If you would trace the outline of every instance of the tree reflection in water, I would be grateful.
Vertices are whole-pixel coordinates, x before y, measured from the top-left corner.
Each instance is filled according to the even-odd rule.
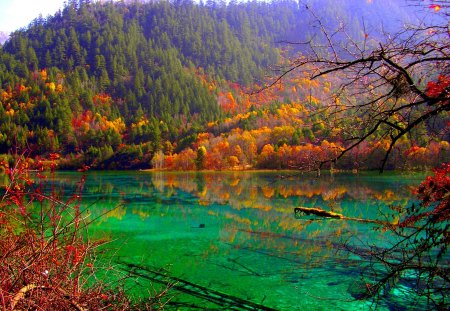
[[[168,268],[171,275],[248,300],[281,310],[310,309],[321,307],[361,308],[365,302],[356,300],[351,285],[359,281],[359,275],[366,262],[360,258],[338,251],[348,238],[361,242],[353,247],[362,247],[366,241],[376,242],[378,246],[390,240],[388,235],[373,231],[374,225],[330,219],[321,220],[299,219],[294,218],[294,208],[300,206],[321,208],[356,218],[384,219],[391,214],[389,206],[406,207],[413,197],[409,189],[419,183],[423,176],[414,175],[338,174],[331,176],[294,175],[290,172],[175,172],[90,172],[85,189],[87,201],[93,217],[100,215],[118,203],[119,207],[106,214],[94,227],[90,234],[126,240],[118,252],[122,260],[145,265]],[[70,173],[60,173],[61,182],[71,182]],[[180,295],[177,301],[193,303],[191,297]]]

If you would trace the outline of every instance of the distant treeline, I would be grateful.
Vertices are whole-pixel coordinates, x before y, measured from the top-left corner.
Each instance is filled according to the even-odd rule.
[[[19,150],[28,150],[32,156],[47,156],[51,153],[61,154],[61,167],[73,169],[85,163],[98,168],[147,168],[155,164],[160,151],[167,155],[198,148],[199,134],[211,131],[212,138],[234,128],[256,129],[262,126],[244,118],[232,126],[221,126],[240,113],[251,111],[260,115],[278,112],[273,108],[268,110],[261,105],[262,101],[248,100],[242,88],[250,89],[263,84],[267,74],[275,75],[269,68],[286,61],[289,56],[301,50],[301,46],[286,47],[283,42],[295,42],[314,38],[314,27],[310,27],[304,8],[295,1],[228,3],[195,3],[191,1],[111,2],[103,3],[85,0],[71,1],[52,17],[35,19],[27,28],[15,31],[0,49],[0,154],[11,154]],[[319,128],[308,125],[303,128],[291,124],[297,138],[284,141],[266,141],[278,148],[285,142],[290,145],[321,142],[313,140],[327,138],[322,133],[326,124],[319,124]],[[282,99],[288,104],[301,99],[305,92],[281,90],[278,95],[265,99],[267,106],[279,107]],[[362,32],[361,24],[350,14],[346,21],[354,24],[352,28],[355,35]],[[317,1],[324,4],[321,13],[331,15],[335,12],[329,1]],[[252,162],[244,161],[247,166],[258,166],[255,156]],[[317,115],[314,120],[303,120],[307,125],[317,121]],[[254,152],[261,153],[263,145]]]

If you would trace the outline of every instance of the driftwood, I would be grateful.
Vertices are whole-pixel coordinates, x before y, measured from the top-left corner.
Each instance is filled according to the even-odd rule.
[[[373,223],[386,226],[390,226],[394,224],[384,221],[377,220],[371,219],[365,219],[352,217],[348,217],[343,215],[342,214],[324,210],[319,207],[314,208],[302,207],[294,208],[295,218],[299,219],[303,217],[312,215],[325,218],[331,218],[345,220],[356,221],[366,223]]]
[[[346,218],[341,214],[324,210],[320,208],[296,207],[294,210],[296,217],[301,216],[307,216],[312,215],[329,218],[334,218],[341,219]]]

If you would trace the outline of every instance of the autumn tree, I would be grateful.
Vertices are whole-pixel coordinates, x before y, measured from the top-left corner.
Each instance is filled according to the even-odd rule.
[[[381,170],[387,168],[389,157],[395,145],[403,139],[409,138],[414,140],[416,132],[425,129],[440,138],[448,138],[448,112],[450,108],[450,43],[448,31],[449,6],[446,1],[435,1],[432,5],[424,7],[422,1],[410,1],[412,5],[416,5],[419,9],[433,11],[415,23],[406,26],[394,34],[383,33],[379,35],[365,32],[360,40],[351,38],[344,25],[340,24],[337,30],[326,26],[312,9],[306,8],[313,15],[316,25],[320,28],[322,36],[303,45],[304,52],[301,57],[296,58],[286,67],[280,68],[283,72],[271,85],[276,83],[293,71],[299,70],[309,72],[311,81],[320,77],[335,75],[342,81],[330,98],[324,110],[328,110],[331,125],[342,129],[341,133],[346,142],[345,148],[339,154],[326,160],[334,162],[368,139],[388,140],[388,146],[380,165]],[[417,139],[412,144],[421,142]]]
[[[306,6],[306,10],[313,16],[314,23],[321,31],[321,35],[303,44],[303,54],[291,62],[276,79],[275,84],[291,72],[297,70],[309,72],[311,81],[320,77],[338,77],[341,82],[335,89],[324,109],[329,117],[328,124],[341,129],[343,148],[329,154],[321,163],[334,162],[369,141],[378,141],[387,144],[379,167],[382,171],[389,167],[394,147],[408,137],[419,151],[423,140],[415,138],[423,131],[431,133],[437,139],[448,139],[449,132],[450,90],[450,42],[448,25],[450,6],[447,1],[435,1],[431,4],[416,0],[410,0],[409,5],[419,11],[429,10],[422,19],[403,27],[395,33],[384,32],[379,35],[365,31],[360,39],[352,37],[342,22],[336,28],[320,19],[313,8]],[[366,243],[351,240],[344,242],[344,249],[364,259],[365,264],[358,289],[351,289],[356,299],[373,299],[375,305],[395,290],[400,291],[419,309],[448,310],[450,291],[449,266],[449,221],[450,165],[448,163],[435,170],[435,175],[426,179],[416,190],[420,204],[416,204],[405,210],[393,207],[392,215],[386,215],[385,221],[380,221],[378,229],[385,231],[389,242],[378,243],[371,241]]]

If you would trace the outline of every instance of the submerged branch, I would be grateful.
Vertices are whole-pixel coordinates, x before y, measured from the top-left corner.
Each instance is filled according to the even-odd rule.
[[[227,310],[258,310],[275,311],[275,309],[230,295],[218,291],[175,277],[163,273],[158,269],[138,265],[129,263],[121,262],[123,266],[123,270],[131,274],[157,283],[164,284],[170,283],[172,289],[201,299],[227,308]]]

